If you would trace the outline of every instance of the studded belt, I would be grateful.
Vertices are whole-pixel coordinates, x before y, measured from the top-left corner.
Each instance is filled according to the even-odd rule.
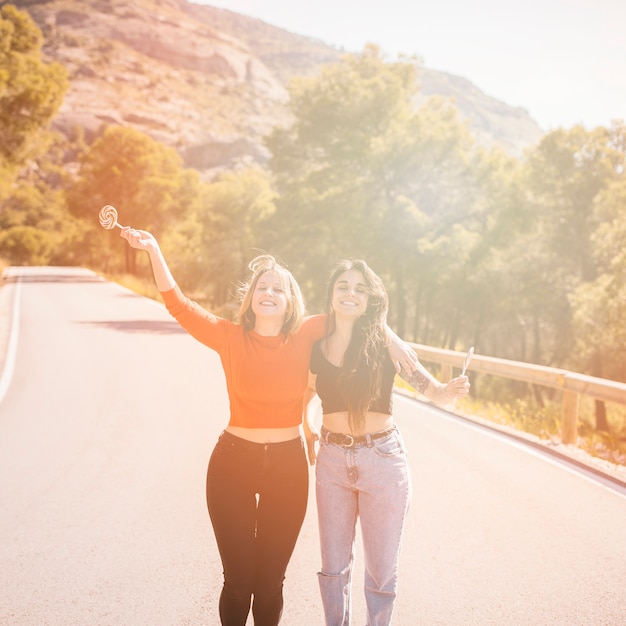
[[[321,438],[327,442],[342,446],[348,448],[361,445],[366,445],[373,441],[390,435],[396,430],[396,426],[394,425],[384,430],[370,434],[361,435],[357,436],[353,435],[333,432],[328,430],[324,427],[321,428]]]

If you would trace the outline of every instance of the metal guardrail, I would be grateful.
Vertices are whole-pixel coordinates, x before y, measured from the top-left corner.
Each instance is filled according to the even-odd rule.
[[[583,395],[603,401],[626,405],[626,384],[596,377],[588,376],[566,370],[473,354],[470,370],[504,378],[521,381],[562,391],[561,430],[561,442],[568,444],[576,443],[577,435],[580,400]],[[453,370],[462,368],[466,353],[449,350],[434,348],[426,345],[411,343],[421,360],[442,365],[441,375],[443,380],[447,380],[453,376]]]

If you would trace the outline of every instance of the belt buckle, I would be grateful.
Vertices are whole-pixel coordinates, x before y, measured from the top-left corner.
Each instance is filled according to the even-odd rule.
[[[354,446],[355,441],[354,437],[348,434],[343,434],[344,440],[340,445],[343,447],[349,448],[353,446]],[[347,440],[349,440],[349,443],[343,443]]]

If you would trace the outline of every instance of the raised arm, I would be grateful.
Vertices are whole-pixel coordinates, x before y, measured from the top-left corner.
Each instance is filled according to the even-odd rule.
[[[151,262],[154,277],[157,288],[162,292],[168,291],[174,288],[176,283],[163,256],[158,243],[155,237],[147,231],[139,230],[128,227],[123,227],[120,236],[126,239],[131,247],[148,252]]]

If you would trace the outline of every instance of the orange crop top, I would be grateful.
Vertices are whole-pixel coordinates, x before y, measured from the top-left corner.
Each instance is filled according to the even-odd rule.
[[[326,315],[319,315],[306,318],[297,332],[289,335],[263,336],[253,331],[245,331],[242,326],[210,313],[188,298],[175,285],[174,289],[160,293],[169,312],[185,330],[198,340],[218,353],[224,370],[230,403],[230,416],[229,425],[250,428],[283,428],[296,426],[302,423],[303,399],[308,380],[309,362],[314,341],[323,337]]]

